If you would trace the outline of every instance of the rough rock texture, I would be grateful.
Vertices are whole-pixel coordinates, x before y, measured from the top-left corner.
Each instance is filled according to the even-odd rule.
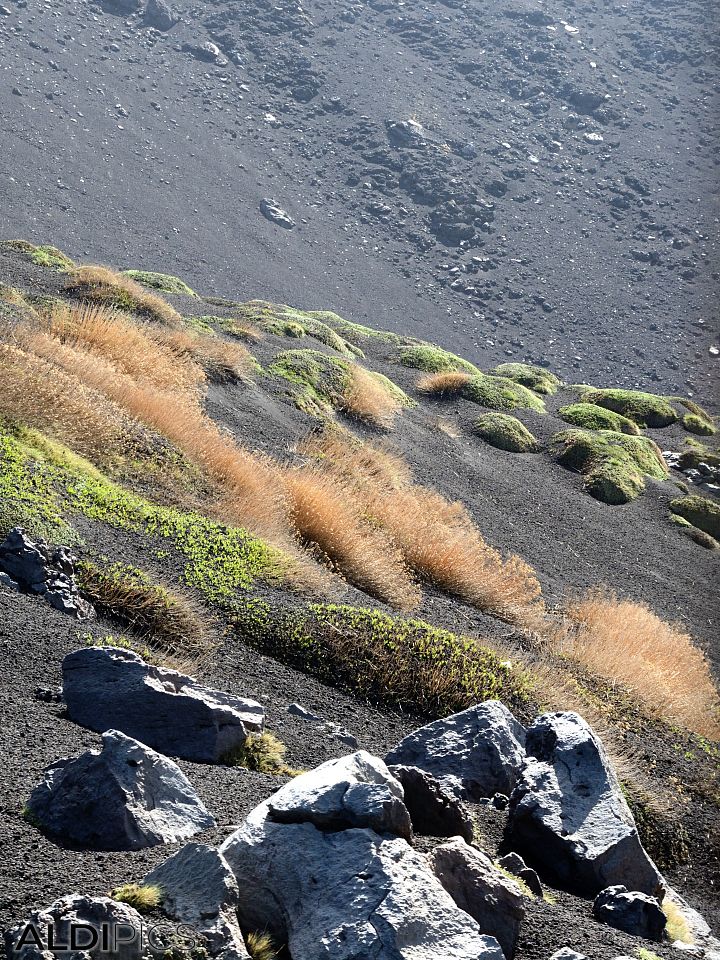
[[[262,731],[264,724],[264,709],[259,703],[203,686],[184,674],[149,664],[132,651],[112,647],[90,647],[70,653],[62,662],[64,699],[71,719],[88,728],[102,732],[113,727],[168,755],[203,762],[214,762],[244,741],[248,731]]]
[[[417,767],[432,774],[444,789],[461,798],[475,800],[492,796],[497,792],[509,794],[514,786],[525,756],[524,745],[525,731],[504,705],[497,701],[488,701],[422,727],[403,739],[385,758],[389,765],[397,764]]]
[[[524,882],[533,894],[539,897],[543,896],[543,888],[536,871],[526,865],[525,860],[516,853],[512,852],[498,859],[498,864],[505,870]]]
[[[269,198],[263,198],[260,203],[260,209],[265,218],[274,223],[286,229],[293,229],[296,223],[285,210],[277,204],[277,202]]]
[[[585,721],[574,712],[543,714],[527,731],[526,747],[528,758],[510,801],[508,836],[511,845],[552,882],[570,891],[592,896],[609,885],[619,883],[651,895],[658,895],[663,889],[663,879],[642,847],[634,820],[600,742]]]
[[[514,957],[521,920],[525,917],[524,898],[519,887],[499,870],[485,854],[458,837],[435,848],[430,858],[434,873],[457,905],[477,921],[481,930],[497,939],[507,959]]]
[[[615,885],[600,891],[593,904],[593,916],[600,921],[628,933],[651,940],[662,941],[666,924],[666,917],[658,901],[643,893],[628,891],[624,885]]]
[[[555,952],[548,960],[589,960],[585,955],[566,947]]]
[[[288,783],[267,801],[268,817],[275,821],[289,824],[310,822],[321,829],[334,830],[352,827],[369,827],[379,832],[387,832],[412,840],[412,829],[409,813],[403,801],[403,788],[381,760],[364,751],[335,760],[331,760]]]
[[[237,881],[225,859],[218,851],[209,845],[191,842],[145,877],[144,883],[158,885],[163,891],[163,910],[175,919],[190,926],[204,936],[209,954],[220,960],[245,960],[248,956],[237,920],[237,907],[239,896]]]
[[[447,793],[432,775],[418,768],[397,765],[390,768],[390,772],[401,783],[404,793],[404,801],[410,816],[413,829],[420,834],[437,837],[461,836],[469,843],[473,838],[473,823],[469,813],[465,806],[453,796]]]
[[[131,850],[185,839],[216,824],[200,800],[191,784],[177,765],[139,742],[115,730],[104,733],[102,752],[91,750],[78,757],[62,759],[46,769],[43,782],[33,791],[28,804],[30,813],[48,833],[71,840],[86,847],[102,850]]]
[[[162,31],[166,31],[172,28],[179,20],[179,16],[172,6],[163,0],[148,0],[144,13],[144,22],[148,25]]]
[[[502,960],[503,954],[496,940],[482,934],[476,922],[456,905],[431,872],[426,857],[412,849],[405,839],[365,828],[341,828],[361,810],[363,820],[379,824],[395,822],[395,802],[400,802],[401,788],[380,761],[361,751],[353,756],[330,762],[282,787],[272,798],[257,807],[220,848],[240,883],[239,919],[244,929],[269,931],[279,943],[286,942],[294,960],[438,960]],[[377,789],[360,791],[361,807],[346,803],[346,794],[367,785]],[[276,822],[277,813],[295,822]],[[315,823],[332,826],[332,830],[320,830]]]
[[[52,928],[52,936],[57,946],[70,943],[71,927],[83,923],[94,929],[99,942],[104,930],[114,960],[140,960],[144,952],[142,917],[134,908],[106,897],[93,897],[77,895],[68,895],[57,900],[50,907],[35,911],[25,920],[6,932],[5,939],[8,957],[18,960],[46,960],[55,956],[70,957],[71,953],[58,949],[48,952],[43,949],[48,943],[48,929]],[[92,931],[77,931],[76,950],[88,950],[92,956],[103,956],[98,950],[90,950]],[[42,947],[35,945],[31,931],[36,931],[42,943]]]
[[[93,606],[80,596],[74,577],[74,567],[75,559],[67,547],[60,546],[53,549],[42,539],[34,541],[27,537],[21,527],[14,527],[8,534],[4,542],[0,543],[0,569],[25,591],[42,595],[52,606],[80,620],[88,619],[94,616]]]

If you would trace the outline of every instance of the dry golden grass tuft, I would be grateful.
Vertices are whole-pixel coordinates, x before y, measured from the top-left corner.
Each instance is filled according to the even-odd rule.
[[[588,668],[598,676],[622,683],[649,711],[669,721],[681,724],[693,732],[716,740],[720,739],[720,698],[705,657],[682,628],[666,623],[642,603],[619,599],[608,590],[595,590],[569,605],[566,612],[570,627],[557,637],[557,646],[566,656]]]
[[[418,380],[417,387],[418,391],[426,395],[442,398],[449,398],[459,396],[467,384],[472,380],[472,376],[467,373],[451,371],[430,374],[423,376]]]
[[[117,308],[142,315],[158,322],[173,325],[181,322],[181,318],[177,311],[161,297],[141,285],[130,278],[103,266],[88,265],[79,267],[71,271],[65,287],[66,291],[84,300]]]
[[[383,531],[379,530],[368,523],[347,485],[314,467],[289,469],[285,474],[285,483],[291,507],[291,520],[302,542],[320,552],[319,559],[327,560],[334,569],[361,590],[401,609],[411,609],[420,602],[421,595],[400,553]]]
[[[402,403],[373,373],[358,365],[352,365],[350,372],[350,381],[344,393],[341,409],[347,413],[361,420],[385,429],[391,428],[395,419],[402,408]]]
[[[150,333],[154,340],[179,361],[185,361],[199,367],[213,382],[228,382],[245,378],[254,367],[253,357],[244,345],[236,341],[225,340],[213,335],[180,330],[155,329]]]

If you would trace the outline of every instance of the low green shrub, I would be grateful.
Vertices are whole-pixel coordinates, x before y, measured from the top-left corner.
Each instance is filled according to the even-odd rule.
[[[682,422],[685,429],[689,432],[697,435],[706,436],[713,436],[717,431],[713,423],[694,413],[688,413],[683,416]]]
[[[538,366],[522,363],[511,362],[498,365],[492,372],[496,375],[508,378],[540,394],[553,395],[563,383],[558,377],[546,369]]]
[[[474,430],[481,438],[494,447],[511,452],[535,452],[539,449],[539,445],[535,437],[518,419],[508,414],[496,413],[489,413],[477,420],[474,425]]]
[[[475,375],[480,373],[477,367],[471,363],[437,346],[427,343],[422,343],[401,348],[396,358],[402,365],[428,373],[455,372],[460,371]]]
[[[558,415],[567,422],[586,430],[609,430],[630,435],[638,435],[640,431],[639,427],[633,420],[613,411],[591,403],[579,402],[558,408]]]
[[[122,271],[122,275],[126,276],[148,288],[167,294],[184,295],[195,297],[197,296],[194,290],[178,277],[155,272],[131,269]]]
[[[267,731],[260,734],[250,733],[242,744],[223,757],[221,762],[230,766],[240,766],[253,771],[273,775],[293,775],[297,772],[287,767],[284,761],[287,748],[274,734]]]
[[[675,514],[685,519],[695,527],[717,540],[720,539],[720,505],[713,501],[698,495],[692,495],[676,499],[670,502],[670,510]]]
[[[613,389],[594,389],[586,391],[582,394],[582,400],[586,403],[595,404],[620,414],[632,420],[640,426],[657,428],[667,426],[679,420],[678,412],[665,397],[639,391],[611,388]]]
[[[132,883],[127,883],[114,889],[109,896],[116,901],[125,903],[142,913],[155,909],[161,905],[163,896],[161,888],[156,885],[148,885]]]
[[[510,379],[481,373],[473,376],[465,385],[462,391],[463,397],[482,406],[497,410],[529,409],[544,413],[545,407],[543,400],[536,393],[524,386]]]

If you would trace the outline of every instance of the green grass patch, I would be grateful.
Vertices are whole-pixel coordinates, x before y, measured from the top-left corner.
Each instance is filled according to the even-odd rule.
[[[639,427],[633,420],[613,411],[591,403],[579,402],[558,408],[558,415],[568,423],[586,430],[608,430],[631,435],[638,435],[640,431]]]
[[[598,431],[566,430],[555,435],[551,441],[551,451],[559,463],[569,469],[583,474],[583,488],[595,498],[608,504],[617,505],[626,503],[637,498],[645,489],[645,475],[660,480],[667,478],[668,471],[658,447],[647,437],[629,436],[611,431]]]
[[[496,413],[489,413],[477,420],[474,425],[474,430],[481,438],[494,447],[511,452],[536,452],[539,448],[539,444],[531,432],[516,418],[508,414]]]
[[[422,343],[402,348],[395,359],[404,366],[430,373],[453,372],[465,372],[475,375],[480,373],[479,369],[471,363],[437,346],[427,343]]]
[[[343,403],[343,398],[350,384],[351,377],[349,361],[343,359],[332,357],[315,350],[292,350],[280,353],[268,368],[268,373],[287,381],[291,386],[295,402],[299,409],[314,416],[326,416]]]
[[[717,431],[713,423],[694,413],[689,413],[684,415],[682,419],[683,427],[689,432],[697,435],[706,436],[713,436]]]
[[[533,680],[525,670],[479,640],[454,634],[419,620],[392,617],[377,610],[342,605],[314,604],[292,610],[274,611],[261,600],[238,606],[235,618],[236,631],[243,640],[273,657],[364,698],[371,697],[396,707],[431,717],[445,716],[487,699],[500,699],[518,709],[526,706],[533,692]]]
[[[150,289],[167,294],[183,295],[197,297],[197,295],[193,289],[178,277],[155,272],[131,269],[122,271],[122,274]]]
[[[549,395],[556,393],[562,382],[557,376],[544,368],[530,364],[518,363],[504,363],[499,365],[493,370],[493,374],[508,378],[540,394]]]
[[[665,397],[639,391],[616,389],[593,389],[583,393],[582,398],[585,403],[595,404],[623,415],[643,427],[665,427],[679,420],[679,413]]]
[[[295,339],[309,338],[314,339],[343,356],[348,358],[363,357],[363,351],[356,345],[349,341],[323,319],[326,315],[321,312],[306,312],[284,305],[259,300],[246,303],[237,308],[241,319],[252,324],[262,331],[274,336]]]
[[[482,406],[497,410],[530,409],[541,413],[545,413],[545,406],[542,398],[526,387],[507,378],[480,373],[472,377],[462,389],[462,394],[465,398]]]
[[[49,245],[37,245],[21,240],[4,241],[2,245],[24,254],[36,264],[53,269],[59,272],[65,272],[75,267],[74,261],[55,246]]]
[[[115,888],[109,896],[116,901],[125,903],[142,913],[156,909],[161,905],[163,897],[161,888],[156,885],[148,885],[132,883],[128,883]]]
[[[670,502],[670,510],[675,514],[686,520],[693,526],[704,532],[716,540],[720,539],[720,505],[711,500],[698,495],[691,495],[686,497],[676,499]]]
[[[338,333],[350,344],[358,347],[364,342],[371,340],[397,345],[407,340],[392,332],[379,330],[360,324],[349,321],[330,311],[311,311],[306,314],[326,324]]]
[[[221,758],[221,762],[230,766],[240,766],[253,771],[273,775],[296,775],[297,771],[291,769],[284,763],[287,747],[273,734],[266,731],[260,734],[249,733],[244,742]]]

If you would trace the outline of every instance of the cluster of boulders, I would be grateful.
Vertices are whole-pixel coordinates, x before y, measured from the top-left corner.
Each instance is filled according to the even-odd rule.
[[[80,595],[75,578],[75,558],[66,546],[52,548],[43,539],[33,540],[27,536],[22,527],[15,527],[8,534],[6,538],[0,545],[0,581],[13,589],[40,595],[53,607],[80,620],[91,619],[95,613],[91,604]]]
[[[230,960],[248,957],[241,932],[267,931],[296,960],[367,960],[434,958],[445,960],[513,960],[529,897],[543,895],[542,881],[593,900],[592,913],[597,920],[646,939],[662,941],[667,921],[661,905],[667,886],[640,841],[634,820],[600,742],[577,713],[545,713],[526,730],[500,702],[486,702],[413,731],[382,759],[360,750],[295,777],[257,806],[218,849],[192,841],[151,872],[143,882],[161,889],[163,912],[200,935],[210,956]],[[215,823],[175,763],[151,749],[184,746],[181,755],[213,761],[249,730],[263,729],[262,707],[201,686],[189,677],[146,664],[134,654],[111,648],[91,648],[68,655],[63,664],[64,692],[70,717],[95,730],[115,722],[119,728],[103,732],[103,750],[53,764],[30,799],[30,812],[49,828],[87,846],[126,849],[185,838]],[[104,898],[69,896],[29,918],[35,925],[108,922],[135,924],[139,935],[124,944],[123,960],[139,960],[144,954],[141,919],[131,908]],[[469,802],[508,809],[505,843],[510,851],[497,863],[474,845]],[[23,960],[47,960],[40,947],[20,941],[27,922],[7,934],[9,956]],[[414,843],[417,833],[440,839],[424,854]],[[580,955],[564,949],[553,960],[572,960]]]
[[[662,455],[668,467],[678,470],[684,474],[686,481],[700,487],[706,492],[715,496],[720,496],[720,468],[701,461],[696,463],[688,464],[686,454],[663,450]]]

